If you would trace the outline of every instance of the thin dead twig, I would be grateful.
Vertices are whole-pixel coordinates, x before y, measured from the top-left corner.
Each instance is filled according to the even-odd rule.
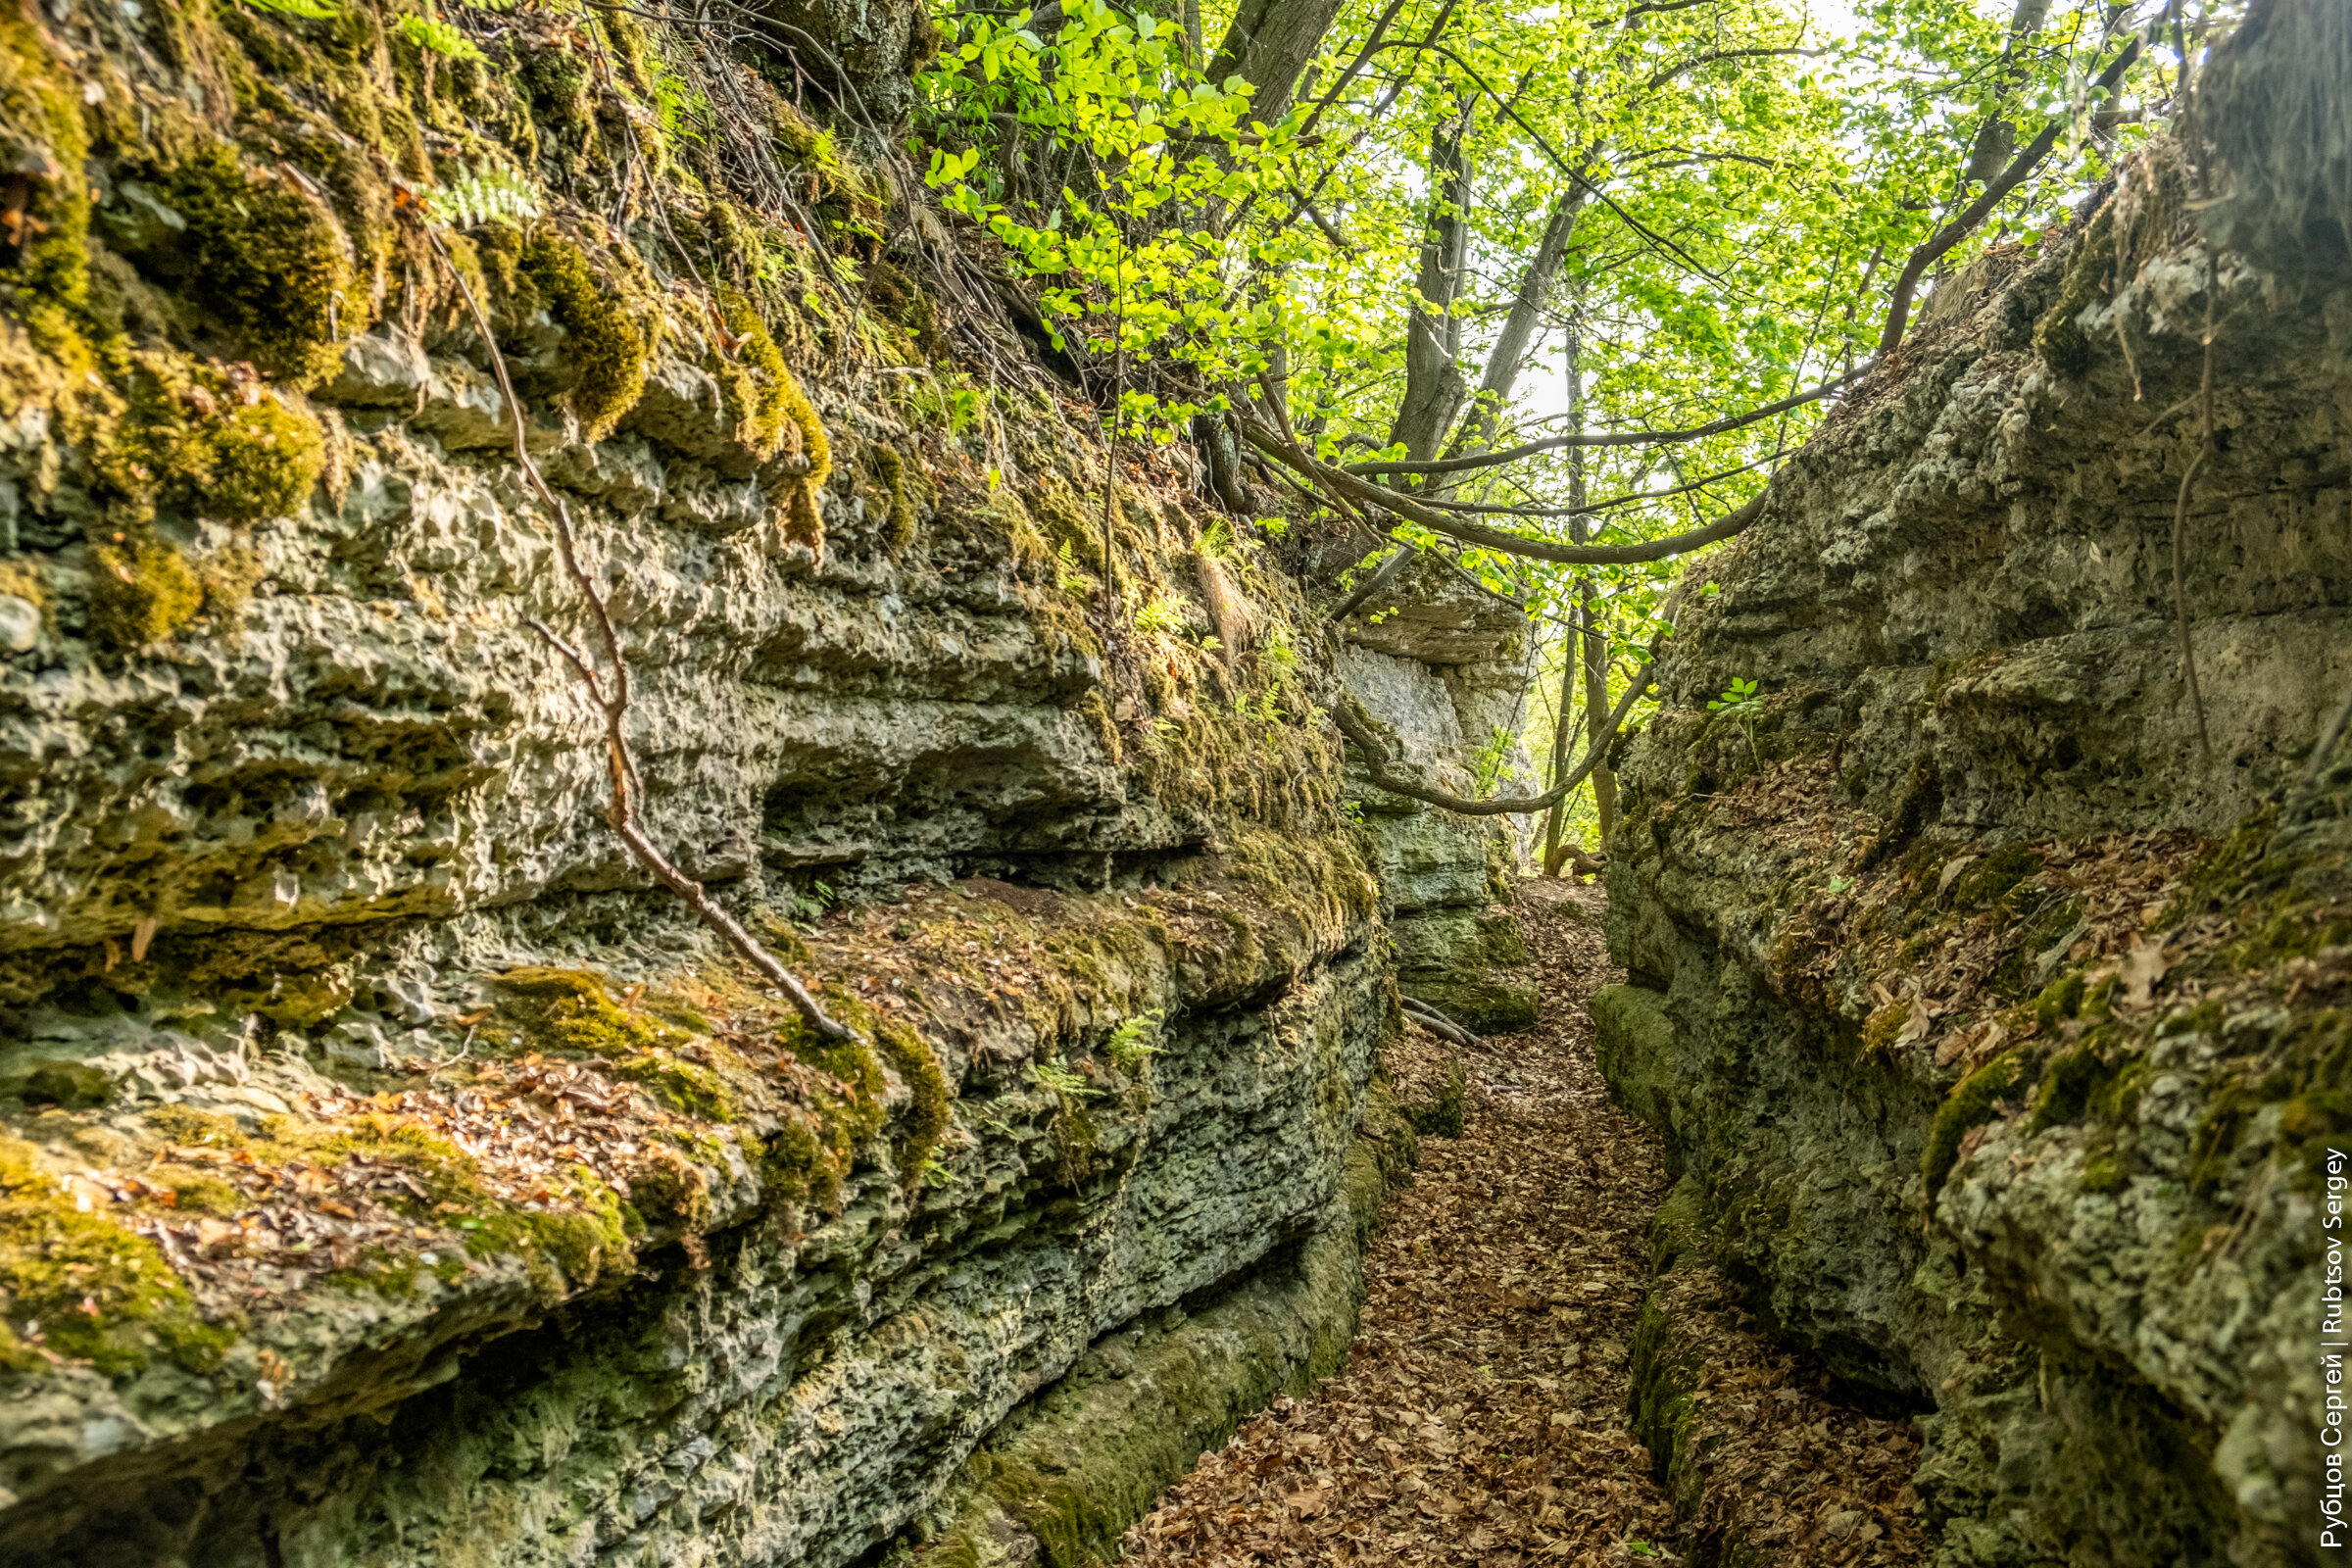
[[[676,867],[646,834],[638,813],[644,788],[624,729],[631,694],[629,668],[607,599],[580,564],[567,506],[547,482],[527,449],[525,416],[484,311],[454,263],[439,235],[427,225],[424,234],[461,296],[483,342],[512,421],[515,460],[535,494],[551,514],[562,566],[587,605],[612,675],[609,682],[601,676],[588,655],[533,616],[525,621],[574,670],[603,718],[612,789],[607,820],[638,865],[673,894],[792,1003],[807,1023],[823,1038],[839,1041],[857,1037],[827,1013],[811,993],[695,880]]]

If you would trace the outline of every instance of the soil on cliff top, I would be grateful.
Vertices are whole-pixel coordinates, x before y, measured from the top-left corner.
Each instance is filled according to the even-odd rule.
[[[1774,1564],[1899,1568],[1927,1557],[1907,1481],[1918,1447],[1909,1422],[1873,1419],[1827,1398],[1817,1371],[1762,1340],[1716,1271],[1686,1261],[1668,1277],[1668,1307],[1714,1342],[1703,1383],[1711,1415],[1700,1423],[1708,1483],[1696,1515],[1678,1523],[1628,1414],[1630,1342],[1651,1283],[1646,1237],[1651,1216],[1669,1187],[1656,1135],[1611,1104],[1592,1056],[1587,998],[1617,975],[1600,933],[1601,893],[1555,882],[1527,884],[1518,908],[1543,975],[1544,1003],[1537,1028],[1458,1053],[1467,1078],[1462,1137],[1423,1139],[1416,1179],[1393,1197],[1367,1261],[1369,1297],[1348,1368],[1301,1402],[1284,1398],[1200,1462],[1125,1539],[1131,1564],[1474,1564],[1479,1568],[1715,1560],[1735,1538]],[[1387,1061],[1401,1103],[1436,1101],[1457,1052],[1416,1028]]]

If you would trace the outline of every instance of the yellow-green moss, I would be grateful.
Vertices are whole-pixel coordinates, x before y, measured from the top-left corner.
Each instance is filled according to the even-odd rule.
[[[634,1266],[635,1253],[618,1196],[583,1166],[573,1172],[582,1208],[538,1214],[513,1214],[477,1233],[466,1245],[479,1255],[521,1250],[514,1244],[524,1241],[528,1251],[561,1270],[564,1284],[575,1291],[589,1289],[605,1277],[625,1274]],[[543,1290],[557,1282],[542,1282]]]
[[[630,1206],[650,1221],[667,1225],[682,1233],[695,1235],[707,1230],[712,1213],[709,1180],[702,1169],[673,1151],[657,1148],[645,1163],[629,1175]]]
[[[868,266],[864,281],[867,298],[890,319],[907,331],[917,355],[925,361],[937,361],[949,355],[950,347],[938,324],[937,312],[933,301],[908,275],[886,260],[877,259]]]
[[[710,366],[736,410],[736,439],[762,461],[780,454],[798,459],[805,471],[791,483],[785,527],[788,540],[806,545],[821,557],[825,540],[817,495],[833,470],[830,443],[813,406],[790,368],[766,324],[749,299],[738,291],[723,287],[716,295],[720,316],[735,340],[733,356],[714,355]]]
[[[733,288],[721,288],[717,294],[718,315],[734,340],[733,354],[714,354],[710,366],[735,412],[735,439],[761,461],[772,457],[784,448],[789,433],[798,434],[787,409],[787,388],[798,386],[763,318],[747,296]]]
[[[874,1028],[877,1043],[910,1092],[911,1102],[894,1145],[894,1156],[902,1181],[910,1188],[921,1179],[922,1168],[949,1124],[953,1095],[935,1054],[913,1029],[894,1019],[877,1017]]]
[[[95,362],[102,373],[69,411],[69,431],[85,452],[114,527],[143,527],[161,507],[239,525],[291,513],[302,505],[325,468],[328,444],[318,420],[271,396],[254,396],[254,388],[219,367],[165,349],[134,349],[118,340],[102,349]],[[122,543],[101,530],[97,543]]]
[[[28,237],[15,263],[0,278],[13,276],[19,290],[15,306],[41,345],[55,353],[75,338],[72,322],[86,298],[88,273],[86,238],[90,212],[88,179],[84,172],[87,144],[75,80],[54,58],[30,9],[0,14],[0,124],[8,127],[15,172],[31,174],[31,192],[24,216]]]
[[[38,562],[34,560],[0,562],[0,594],[24,601],[41,612],[44,624],[48,621],[54,599],[46,575]]]
[[[2034,1018],[2044,1034],[2055,1034],[2062,1023],[2077,1016],[2082,1009],[2086,990],[2086,977],[2079,969],[2050,984],[2034,1002]]]
[[[1093,729],[1099,741],[1114,766],[1122,760],[1124,751],[1119,732],[1108,706],[1100,689],[1090,689],[1080,703],[1080,710]]]
[[[363,942],[355,928],[328,926],[283,933],[230,929],[207,934],[192,943],[164,939],[145,966],[132,966],[121,972],[129,989],[141,991],[142,968],[160,983],[207,998],[226,1015],[260,1014],[284,1026],[308,1027],[347,1005],[355,993],[355,956]]]
[[[613,1003],[602,978],[590,972],[546,966],[524,966],[499,976],[498,985],[514,999],[508,1008],[520,1022],[526,1039],[543,1051],[581,1054],[622,1059],[684,1042],[685,1036],[645,1012],[625,1010]]]
[[[649,1010],[625,1009],[613,1002],[601,978],[588,972],[548,967],[525,967],[501,975],[499,984],[515,999],[508,1007],[528,1043],[548,1052],[592,1054],[610,1060],[614,1076],[640,1084],[669,1108],[712,1122],[733,1123],[742,1117],[740,1099],[725,1072],[707,1058],[716,1058],[726,1065],[742,1065],[731,1050],[715,1042],[696,1039]],[[707,1059],[698,1061],[680,1053],[687,1047]]]
[[[599,280],[581,248],[557,236],[544,234],[532,241],[521,257],[522,271],[537,290],[555,320],[567,333],[564,362],[577,374],[569,395],[572,409],[591,440],[602,439],[642,397],[655,337],[654,320],[633,315],[615,290]]]
[[[787,536],[822,556],[825,535],[817,498],[831,470],[830,446],[812,404],[799,383],[786,370],[782,404],[784,416],[800,434],[802,460],[808,469],[793,487],[788,510]]]
[[[264,1117],[259,1133],[249,1133],[228,1117],[168,1105],[147,1113],[149,1127],[180,1145],[247,1153],[265,1164],[279,1164],[296,1157],[334,1162],[355,1158],[394,1165],[415,1179],[424,1196],[379,1193],[378,1200],[419,1222],[447,1220],[464,1235],[466,1252],[478,1257],[510,1253],[524,1260],[536,1289],[550,1300],[631,1269],[635,1256],[630,1231],[644,1229],[611,1185],[585,1165],[573,1165],[553,1183],[568,1201],[564,1207],[521,1207],[495,1197],[481,1185],[476,1164],[466,1153],[412,1117],[373,1110],[323,1124],[284,1115]],[[370,1248],[356,1268],[341,1271],[332,1282],[398,1296],[419,1287],[419,1261],[402,1251]],[[167,1165],[165,1178],[181,1191],[205,1179]],[[227,1213],[243,1207],[232,1191],[224,1201]]]
[[[270,398],[234,408],[203,426],[197,437],[202,455],[191,454],[188,478],[193,504],[202,514],[232,522],[244,522],[287,514],[306,499],[324,466],[325,441],[318,422]]]
[[[1922,1172],[1931,1203],[1957,1161],[1960,1146],[1969,1130],[1988,1120],[2000,1099],[2017,1087],[2024,1070],[2020,1053],[2014,1049],[1994,1058],[1961,1081],[1939,1105],[1932,1123],[1922,1160]]]
[[[1910,1014],[1911,1009],[1908,1004],[1896,1002],[1886,1004],[1874,1010],[1866,1021],[1863,1032],[1863,1044],[1866,1054],[1891,1054],[1897,1037]]]
[[[776,1200],[793,1203],[808,1202],[827,1212],[838,1210],[843,1176],[848,1168],[818,1116],[789,1108],[780,1127],[767,1138],[760,1163],[763,1184]]]
[[[818,201],[830,196],[842,198],[861,217],[880,217],[880,197],[863,175],[843,158],[835,137],[787,101],[776,99],[771,106],[771,123],[778,143],[807,169],[818,176]]]
[[[235,144],[217,141],[152,176],[161,194],[187,221],[186,245],[192,253],[188,288],[218,321],[238,335],[264,372],[304,386],[324,377],[337,362],[337,311],[357,321],[345,236],[327,206],[265,165],[250,169]]]
[[[33,1145],[0,1138],[0,1367],[27,1371],[47,1364],[43,1351],[70,1360],[84,1360],[104,1376],[117,1377],[136,1371],[159,1349],[195,1371],[212,1370],[235,1336],[230,1326],[203,1322],[189,1293],[153,1242],[93,1211],[85,1212],[56,1173],[44,1167]]]
[[[1024,499],[1033,516],[1043,523],[1047,541],[1057,549],[1066,545],[1078,561],[1090,570],[1100,573],[1105,564],[1099,517],[1091,520],[1082,510],[1078,496],[1066,480],[1049,471],[1033,484]]]
[[[889,499],[890,547],[902,552],[911,546],[916,536],[917,514],[906,462],[894,447],[879,445],[871,449],[876,477]]]
[[[122,652],[151,645],[172,636],[194,618],[203,601],[202,583],[178,547],[166,540],[144,538],[96,546],[91,555],[89,631],[94,642]]]
[[[2042,868],[2043,857],[2024,845],[2007,845],[1991,852],[1962,872],[1951,891],[1951,906],[1959,911],[1996,907]]]
[[[2097,1051],[2087,1043],[2055,1058],[2050,1064],[2035,1098],[2029,1129],[2036,1131],[2073,1122],[2083,1114],[2108,1069]]]
[[[2095,1144],[2084,1153],[2082,1181],[2082,1190],[2096,1194],[2111,1194],[2121,1190],[2128,1184],[2128,1172],[2124,1160],[2111,1144]]]

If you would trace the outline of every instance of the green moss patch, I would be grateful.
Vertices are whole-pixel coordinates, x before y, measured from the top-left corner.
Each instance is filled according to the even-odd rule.
[[[1928,1199],[1932,1202],[1958,1160],[1959,1149],[1969,1130],[1989,1120],[2000,1101],[2018,1088],[2025,1071],[2022,1051],[2014,1049],[1995,1057],[1961,1081],[1939,1106],[1932,1122],[1921,1163]]]
[[[621,291],[597,275],[581,247],[551,233],[536,237],[521,254],[521,270],[566,336],[564,361],[575,377],[568,397],[589,440],[601,440],[641,400],[656,336],[657,318],[632,313]]]
[[[194,619],[203,602],[202,583],[179,548],[169,541],[149,538],[98,545],[91,554],[89,628],[93,641],[123,652],[142,648],[171,638]]]
[[[192,1297],[155,1244],[90,1209],[90,1198],[77,1195],[67,1174],[49,1167],[33,1145],[0,1138],[0,1367],[24,1372],[61,1361],[85,1362],[106,1377],[132,1374],[160,1352],[198,1372],[212,1370],[235,1336],[230,1327],[203,1322]]]
[[[355,293],[349,246],[329,206],[265,163],[248,161],[236,144],[216,141],[175,165],[152,171],[152,183],[187,223],[186,244],[192,252],[187,285],[218,320],[240,338],[264,372],[305,386],[330,374],[337,360],[337,312],[357,318],[359,310],[343,306]]]
[[[10,267],[0,270],[0,282],[14,283],[16,312],[30,325],[37,342],[54,353],[67,350],[76,337],[73,324],[85,301],[88,286],[87,234],[90,214],[89,185],[84,167],[88,149],[76,80],[50,52],[32,13],[14,10],[0,17],[0,150],[6,150],[10,172],[27,176],[31,191],[21,221],[26,237]]]

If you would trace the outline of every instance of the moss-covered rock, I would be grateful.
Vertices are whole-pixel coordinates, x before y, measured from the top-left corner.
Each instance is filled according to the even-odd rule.
[[[89,628],[94,641],[115,650],[133,651],[174,636],[194,618],[203,601],[202,584],[180,548],[168,540],[151,537],[98,545],[90,555]]]
[[[1609,847],[1610,944],[1635,983],[1595,997],[1598,1056],[1618,1098],[1665,1134],[1680,1180],[1660,1251],[1703,1250],[1773,1326],[1849,1383],[1925,1413],[1917,1490],[1941,1561],[2022,1565],[2092,1554],[2109,1565],[2304,1562],[2323,1479],[2307,1312],[2327,1266],[2311,1206],[2326,1188],[2351,1055],[2332,993],[2352,911],[2341,766],[2299,785],[2352,661],[2342,635],[2352,552],[2330,546],[2304,570],[2310,526],[2295,504],[2240,507],[2230,535],[2183,540],[2199,649],[2228,649],[2227,668],[2200,653],[2211,753],[2199,746],[2170,626],[2119,578],[2089,581],[2063,561],[2132,562],[2134,581],[2169,581],[2179,477],[2125,458],[2145,418],[2204,384],[2203,307],[2167,288],[2214,275],[2184,239],[2178,148],[2135,159],[2121,195],[2050,255],[1921,330],[1896,367],[1802,453],[1662,667],[1660,716],[1622,753],[1622,825]],[[2323,381],[2317,305],[2254,309],[2246,335],[2209,360],[2233,412],[2214,494],[2265,495],[2311,448],[2352,442],[2340,418],[2316,435],[2302,423]],[[1744,773],[1710,755],[1703,709],[1733,676],[1831,692]],[[1673,1355],[1657,1353],[1648,1417],[1670,1468],[1682,1454]],[[2291,673],[2325,666],[2335,698]]]
[[[541,233],[521,253],[520,270],[566,337],[564,360],[570,384],[569,399],[589,440],[601,439],[642,398],[658,318],[632,312],[622,291],[598,275],[582,248],[555,233]]]
[[[215,140],[175,162],[149,170],[150,183],[185,226],[166,264],[183,269],[188,287],[264,371],[302,388],[330,373],[337,354],[339,315],[357,316],[349,242],[332,209],[310,187],[250,157],[237,144]]]

